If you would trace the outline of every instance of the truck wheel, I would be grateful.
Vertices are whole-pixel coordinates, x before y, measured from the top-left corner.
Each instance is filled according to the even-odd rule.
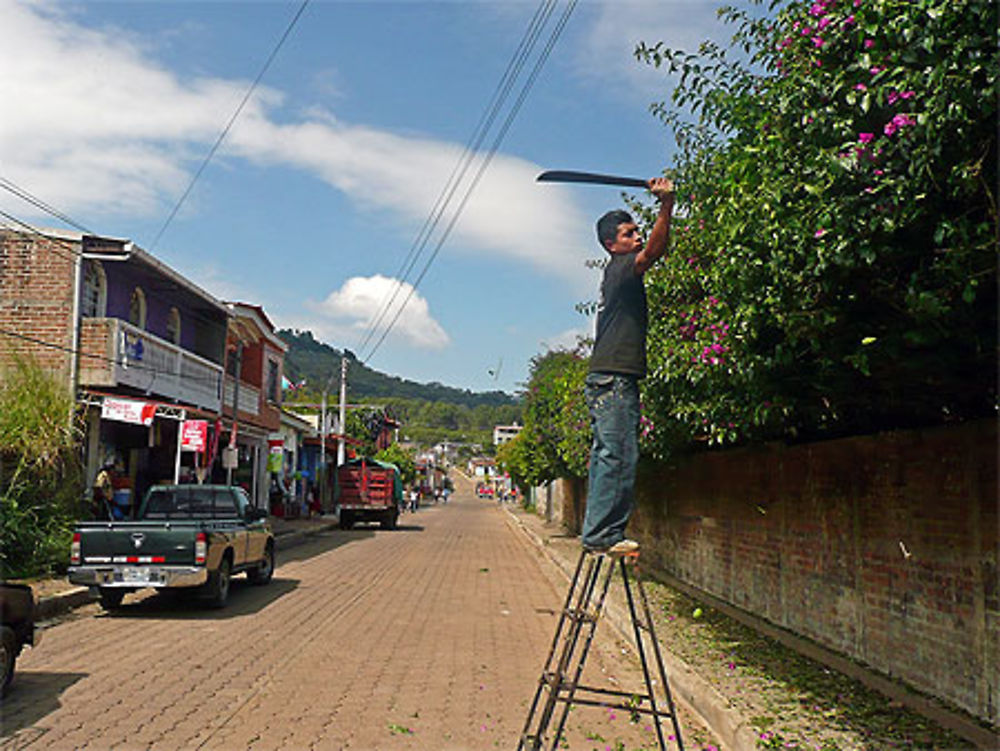
[[[268,544],[266,548],[264,560],[255,568],[248,570],[247,577],[251,584],[258,585],[263,585],[268,583],[272,578],[274,570],[275,562],[274,548],[272,544]]]
[[[231,575],[231,563],[229,557],[223,557],[221,562],[217,571],[211,575],[209,587],[209,603],[211,607],[218,608],[225,607],[228,597]]]
[[[349,512],[341,511],[339,525],[341,529],[348,530],[352,529],[354,525],[354,520],[352,516]]]
[[[393,511],[387,513],[381,521],[381,528],[389,530],[393,530],[397,528],[397,524],[398,516],[397,512]]]
[[[124,589],[118,588],[100,587],[99,592],[100,604],[105,611],[112,611],[120,608],[124,597],[126,593]]]
[[[13,630],[8,627],[4,626],[0,628],[0,669],[2,669],[2,677],[0,677],[0,697],[4,694],[13,677],[17,653],[17,639]]]

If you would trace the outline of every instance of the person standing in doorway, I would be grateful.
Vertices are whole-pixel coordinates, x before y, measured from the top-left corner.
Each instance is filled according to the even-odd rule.
[[[635,476],[638,456],[639,406],[639,381],[646,373],[647,306],[643,276],[665,252],[668,244],[674,200],[674,185],[668,178],[657,178],[650,181],[649,188],[659,203],[659,210],[647,242],[643,242],[634,219],[624,210],[609,211],[597,221],[598,240],[610,257],[603,273],[594,346],[585,383],[585,395],[590,414],[593,439],[590,456],[588,494],[582,532],[582,544],[587,551],[620,555],[638,551],[638,543],[625,538],[625,528],[633,510]]]

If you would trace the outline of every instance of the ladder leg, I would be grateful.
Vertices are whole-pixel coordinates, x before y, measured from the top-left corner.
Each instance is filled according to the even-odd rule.
[[[658,640],[655,633],[651,610],[637,569],[636,574],[636,583],[648,630],[662,685],[664,690],[668,711],[671,719],[678,751],[684,751],[680,725],[665,669]]]
[[[602,587],[595,607],[590,610],[589,629],[571,681],[567,693],[563,698],[564,706],[557,728],[552,749],[554,750],[564,728],[576,689],[579,683],[586,660],[595,635],[596,628],[601,616],[614,569],[613,561],[609,563]],[[592,583],[596,584],[603,556],[599,556],[597,560],[597,570]],[[591,598],[587,597],[588,610],[591,603]]]
[[[623,557],[620,562],[621,573],[637,650],[639,656],[648,697],[660,749],[666,749],[666,743],[664,738],[658,709],[645,651],[644,641],[635,607],[635,602],[629,580],[625,559]]]
[[[542,674],[532,701],[518,747],[518,751],[537,751],[540,747],[540,737],[536,735],[536,741],[530,747],[525,745],[541,695],[546,685],[546,677],[549,673],[563,629],[569,616],[573,596],[579,580],[585,557],[585,551],[581,551],[576,567],[557,625],[549,652],[544,665]]]
[[[532,704],[518,748],[537,751],[543,747],[545,735],[564,684],[568,667],[572,658],[587,611],[587,607],[600,571],[600,559],[589,559],[582,581],[580,575],[588,555],[586,551],[582,551],[557,629],[555,638]],[[532,725],[542,693],[548,687],[547,697],[541,704],[540,715],[533,734]],[[561,652],[554,668],[552,663],[560,638],[567,623]]]

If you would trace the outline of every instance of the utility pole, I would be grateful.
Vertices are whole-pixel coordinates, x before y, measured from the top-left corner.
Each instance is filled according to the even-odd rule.
[[[346,426],[346,387],[347,365],[346,355],[343,355],[341,365],[340,395],[339,410],[339,417],[340,425],[338,442],[337,467],[342,466],[345,462],[345,444],[344,437]]]
[[[232,422],[230,444],[234,449],[236,446],[235,439],[237,427],[239,389],[243,343],[238,341],[236,350],[234,374],[234,388]],[[227,468],[226,485],[232,486],[232,479],[233,469],[231,466]]]

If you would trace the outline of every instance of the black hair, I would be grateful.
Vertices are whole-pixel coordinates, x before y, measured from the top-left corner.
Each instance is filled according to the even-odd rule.
[[[626,223],[634,223],[633,219],[629,213],[620,209],[616,209],[607,212],[598,220],[596,226],[598,239],[601,246],[607,251],[607,243],[613,243],[617,237],[617,232],[619,225]]]

